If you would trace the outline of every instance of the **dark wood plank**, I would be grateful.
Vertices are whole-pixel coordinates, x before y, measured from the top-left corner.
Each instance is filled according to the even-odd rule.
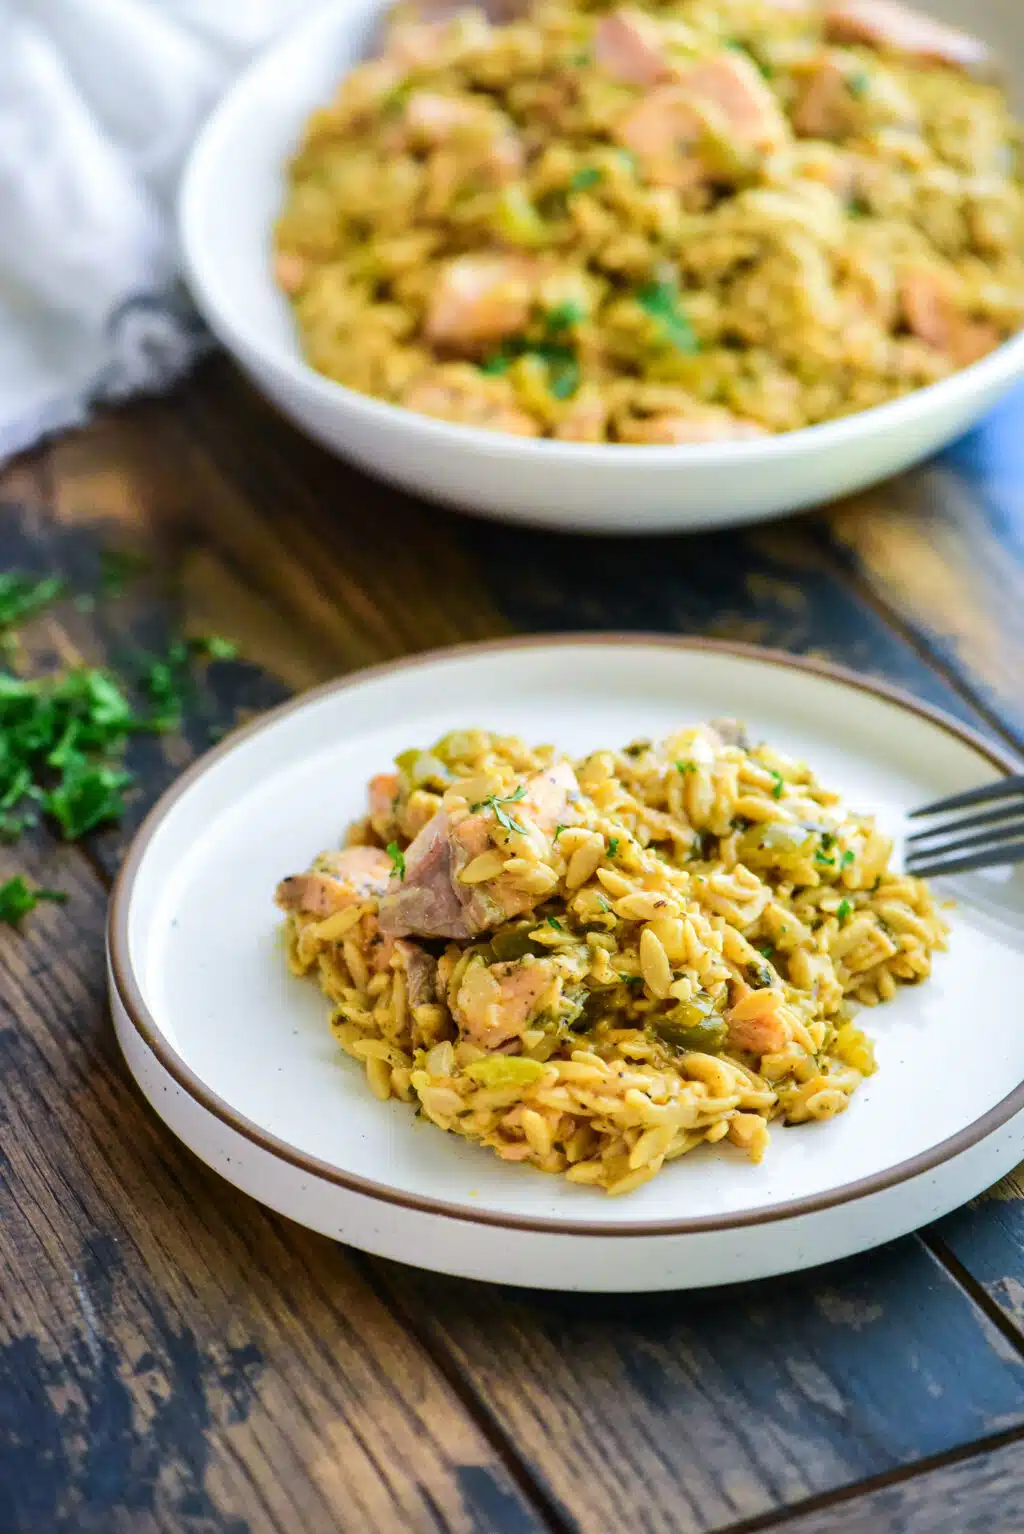
[[[940,656],[1017,742],[1024,742],[1024,518],[1024,392],[1018,391],[977,429],[928,466],[846,502],[826,515],[825,524],[864,584],[884,606],[896,614],[923,647]]]
[[[1024,1169],[1023,1165],[989,1192],[930,1229],[929,1235],[940,1252],[948,1251],[982,1288],[1015,1330],[1024,1333]]]
[[[196,1162],[143,1104],[120,1059],[104,1005],[104,890],[80,853],[46,846],[18,848],[18,866],[69,893],[68,906],[39,909],[19,934],[0,927],[0,1183],[0,1527],[8,1534],[284,1534],[306,1530],[540,1534],[548,1527],[519,1492],[502,1462],[430,1360],[375,1296],[339,1246],[269,1214]]]
[[[971,706],[859,594],[814,517],[754,532],[688,539],[581,541],[473,522],[378,487],[300,439],[217,365],[173,402],[132,408],[9,472],[0,488],[11,509],[0,523],[0,559],[67,570],[86,585],[104,544],[131,545],[152,557],[155,575],[91,615],[65,605],[42,637],[61,656],[113,660],[130,647],[158,648],[182,625],[225,632],[241,642],[247,661],[211,667],[182,739],[140,744],[134,760],[144,781],[130,824],[163,784],[239,713],[342,670],[426,646],[527,628],[654,628],[735,636],[831,656],[887,676],[977,721]],[[917,1240],[830,1273],[727,1295],[604,1301],[509,1295],[358,1262],[413,1326],[466,1402],[489,1415],[493,1437],[540,1475],[545,1490],[578,1529],[715,1530],[985,1436],[1023,1419],[1018,1356]],[[127,1230],[145,1257],[124,1280],[145,1320],[154,1290],[164,1308],[190,1284],[189,1203],[202,1211],[201,1356],[184,1399],[215,1423],[211,1487],[234,1486],[225,1464],[235,1440],[205,1397],[218,1386],[212,1342],[227,1332],[224,1291],[241,1298],[245,1323],[270,1365],[245,1466],[285,1467],[284,1490],[319,1496],[337,1461],[314,1425],[285,1446],[296,1399],[313,1399],[334,1443],[382,1406],[367,1382],[374,1368],[344,1329],[338,1369],[285,1352],[288,1325],[334,1337],[354,1305],[370,1350],[403,1346],[390,1315],[359,1288],[345,1254],[263,1213],[200,1170],[134,1101],[106,1039],[106,1070],[86,1066],[74,1105],[114,1168],[52,1212],[42,1245],[80,1256],[91,1226]],[[367,1528],[461,1527],[451,1464],[431,1437],[411,1460],[391,1427],[404,1466],[441,1510],[431,1525],[402,1475],[358,1512]],[[488,1530],[530,1528],[530,1515],[469,1420],[458,1418],[486,1486],[464,1515]],[[445,1438],[452,1399],[429,1371],[430,1389],[412,1393]],[[92,839],[90,851],[109,875],[124,847],[124,830]],[[50,1166],[46,1126],[37,1118],[26,1132],[26,1165],[40,1134],[47,1187],[67,1181]],[[58,985],[40,952],[20,1003],[32,1014],[33,988]],[[55,1335],[75,1339],[71,1298],[57,1287]],[[91,1397],[93,1414],[107,1412],[109,1370]],[[96,1020],[85,1003],[68,1011],[90,1037]],[[31,1243],[25,1235],[11,1264],[23,1276]],[[277,1528],[242,1502],[251,1528]],[[47,1085],[54,1102],[71,1090],[62,1076]],[[244,1262],[271,1272],[253,1288]],[[125,1164],[125,1139],[144,1147]],[[350,1370],[365,1393],[353,1401]]]
[[[842,1504],[834,1504],[777,1525],[788,1534],[1018,1534],[1024,1526],[1024,1446],[1018,1439],[997,1449],[940,1468]]]
[[[584,1530],[626,1527],[649,1534],[705,1534],[1023,1423],[1022,1360],[917,1240],[905,1240],[861,1259],[803,1277],[709,1294],[600,1297],[524,1294],[459,1283],[376,1261],[370,1264],[432,1346],[453,1354],[460,1375],[479,1394],[498,1427],[523,1453],[575,1526]]]
[[[700,536],[610,539],[573,537],[484,522],[432,506],[373,482],[302,438],[254,395],[232,370],[217,362],[187,390],[175,420],[183,432],[174,472],[190,453],[208,496],[219,496],[216,512],[191,528],[209,563],[245,572],[245,577],[278,612],[286,604],[287,618],[332,665],[343,658],[349,665],[438,644],[516,631],[563,632],[582,629],[660,630],[734,638],[830,657],[867,673],[882,675],[976,723],[979,715],[852,587],[843,563],[812,515],[769,526]],[[382,628],[377,649],[359,648],[325,627],[313,590],[329,590],[336,608],[373,609]],[[281,671],[266,652],[254,656]]]

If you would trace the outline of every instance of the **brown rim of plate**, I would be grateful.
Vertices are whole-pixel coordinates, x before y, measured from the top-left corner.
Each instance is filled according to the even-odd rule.
[[[188,1096],[227,1126],[264,1151],[318,1179],[386,1203],[463,1222],[538,1233],[594,1237],[677,1236],[735,1230],[824,1211],[885,1190],[918,1177],[973,1147],[1024,1109],[1024,1082],[1020,1082],[1003,1100],[970,1125],[935,1146],[884,1171],[831,1190],[746,1212],[624,1224],[603,1221],[571,1222],[552,1217],[526,1217],[481,1210],[407,1193],[343,1171],[280,1140],[240,1113],[201,1081],[168,1043],[142,997],[128,954],[128,915],[134,882],[151,839],[178,798],[213,764],[286,715],[312,701],[397,671],[464,657],[497,654],[512,649],[597,645],[671,648],[731,656],[814,675],[869,693],[926,720],[964,743],[1004,775],[1021,770],[1012,752],[896,686],[860,675],[841,665],[744,643],[649,633],[590,633],[520,637],[434,649],[358,671],[305,692],[264,713],[198,759],[158,800],[135,836],[111,893],[107,927],[108,950],[113,986],[131,1024],[162,1067]]]

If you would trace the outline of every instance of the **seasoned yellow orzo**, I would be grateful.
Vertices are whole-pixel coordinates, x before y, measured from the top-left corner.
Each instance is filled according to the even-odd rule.
[[[333,101],[313,116],[291,167],[275,237],[275,276],[291,301],[304,353],[314,368],[352,388],[442,419],[514,434],[598,443],[666,444],[748,438],[802,427],[890,401],[981,359],[1024,324],[1024,204],[1017,168],[1018,131],[1002,89],[984,78],[984,47],[889,0],[681,0],[609,10],[584,0],[537,0],[520,18],[495,26],[474,8],[437,22],[396,11],[381,55],[348,74]]]
[[[412,1104],[434,1124],[491,1148],[497,1155],[616,1193],[627,1192],[700,1143],[727,1140],[757,1162],[766,1150],[772,1120],[795,1124],[832,1118],[876,1065],[870,1041],[852,1017],[852,1003],[874,1004],[926,977],[947,930],[923,882],[889,870],[891,845],[868,817],[848,813],[803,765],[762,744],[751,748],[734,721],[717,721],[654,743],[643,741],[571,762],[553,750],[476,730],[454,731],[428,750],[411,749],[369,784],[369,813],[349,830],[346,846],[279,884],[293,970],[314,977],[332,1003],[334,1036],[364,1065],[372,1092]]]

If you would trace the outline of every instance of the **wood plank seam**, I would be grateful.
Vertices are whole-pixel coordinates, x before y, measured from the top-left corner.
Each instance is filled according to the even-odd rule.
[[[855,597],[875,612],[893,632],[907,644],[924,664],[964,699],[990,729],[1024,757],[1024,741],[1008,725],[962,674],[941,655],[922,633],[883,599],[858,569],[852,556],[826,529],[812,525],[808,529],[810,536],[836,559],[840,576]]]
[[[970,1297],[1021,1356],[1024,1356],[1024,1333],[1017,1328],[1007,1313],[993,1298],[985,1287],[974,1278],[933,1226],[917,1233],[919,1239],[923,1242],[951,1276]]]
[[[935,1471],[970,1460],[1017,1443],[1024,1443],[1024,1427],[1018,1427],[920,1460],[843,1487],[833,1492],[809,1498],[773,1512],[736,1522],[717,1530],[715,1534],[764,1534],[773,1530],[784,1530],[810,1514],[838,1509],[874,1492],[909,1483]]]
[[[428,1328],[421,1325],[418,1317],[386,1283],[381,1283],[379,1271],[364,1253],[352,1250],[349,1258],[375,1295],[409,1333],[444,1378],[483,1436],[504,1460],[509,1473],[526,1499],[548,1522],[553,1534],[583,1534],[577,1522],[545,1489],[526,1460],[521,1457],[479,1394],[467,1384],[454,1356],[442,1346]]]

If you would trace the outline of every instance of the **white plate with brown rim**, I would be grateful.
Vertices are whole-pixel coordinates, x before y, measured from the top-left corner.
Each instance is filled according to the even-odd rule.
[[[918,1228],[976,1195],[1024,1158],[1024,1034],[1017,1015],[1024,972],[1024,876],[976,875],[957,881],[949,953],[938,957],[933,978],[869,1016],[880,1068],[835,1121],[774,1131],[768,1155],[756,1168],[729,1146],[702,1147],[620,1200],[499,1159],[369,1094],[360,1066],[339,1051],[328,1029],[325,998],[286,970],[272,894],[276,881],[337,840],[362,809],[366,780],[411,743],[429,742],[456,725],[481,724],[578,753],[725,714],[745,718],[753,734],[806,759],[856,809],[875,812],[897,836],[909,808],[1015,769],[1010,754],[894,689],[828,665],[738,645],[655,637],[584,636],[467,646],[355,674],[272,711],[200,760],[160,801],[140,831],[115,888],[109,922],[110,987],[115,1027],[130,1068],[157,1113],[208,1164],[244,1191],[300,1223],[370,1252],[452,1274],[520,1285],[608,1291],[686,1288],[757,1278],[841,1258]]]

